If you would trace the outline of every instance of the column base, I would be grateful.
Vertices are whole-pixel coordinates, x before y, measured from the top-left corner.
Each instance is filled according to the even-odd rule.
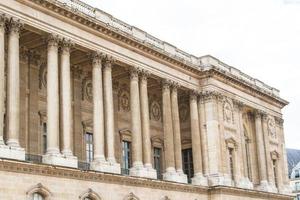
[[[136,165],[131,168],[130,167],[129,175],[132,176],[148,178],[153,179],[157,179],[157,174],[156,170],[151,167],[153,166],[143,166],[143,164],[139,164],[137,165]]]
[[[120,164],[115,162],[111,162],[104,160],[94,160],[91,164],[90,169],[91,167],[91,170],[102,172],[118,174],[121,174],[121,171]]]
[[[290,195],[292,193],[292,189],[290,185],[286,184],[288,185],[283,185],[280,190],[280,192],[281,194],[285,194]]]
[[[192,179],[192,184],[195,185],[204,186],[208,186],[208,182],[207,177],[204,177],[203,174],[199,173],[197,175],[196,173]]]
[[[24,148],[19,147],[15,146],[9,146],[2,144],[0,146],[0,158],[4,158],[11,159],[20,160],[24,161],[25,159],[25,152]]]
[[[275,185],[274,184],[270,184],[268,181],[264,180],[262,181],[261,181],[259,186],[257,186],[257,189],[261,191],[276,193],[278,192],[278,191]]]
[[[236,184],[237,187],[247,189],[253,189],[253,184],[249,179],[249,178],[242,177],[244,178],[240,178],[239,180]]]
[[[208,176],[208,185],[211,186],[223,185],[224,186],[233,186],[234,184],[230,176],[231,175],[225,174],[224,175],[218,174],[212,174]]]
[[[163,175],[163,180],[175,182],[181,183],[185,183],[189,182],[187,180],[187,175],[183,173],[179,173],[175,171],[175,168],[167,168],[165,173]]]
[[[77,157],[73,156],[66,156],[68,157],[61,155],[63,154],[57,153],[59,154],[47,154],[43,155],[42,160],[43,163],[51,165],[63,166],[65,167],[78,168],[78,162]]]

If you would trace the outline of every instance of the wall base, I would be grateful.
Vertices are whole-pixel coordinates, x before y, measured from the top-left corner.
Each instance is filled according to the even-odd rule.
[[[43,154],[42,162],[46,164],[62,166],[74,168],[78,168],[78,162],[77,157],[73,156],[70,156],[66,157],[61,154],[45,154],[44,156]]]
[[[0,146],[0,158],[5,158],[9,159],[20,160],[24,161],[25,159],[25,151],[24,149],[20,147],[18,147],[10,146],[12,147],[2,144]]]
[[[96,160],[91,163],[91,170],[102,172],[112,173],[117,174],[121,174],[121,171],[120,164],[115,162],[110,162],[103,160]]]
[[[179,173],[173,168],[168,168],[164,174],[163,173],[163,178],[164,180],[169,181],[180,183],[187,183],[187,175],[183,173]]]

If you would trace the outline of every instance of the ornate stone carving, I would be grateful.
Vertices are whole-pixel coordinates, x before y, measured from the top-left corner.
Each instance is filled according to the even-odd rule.
[[[130,70],[130,79],[134,79],[138,80],[139,74],[141,72],[140,68],[136,67],[131,67]]]
[[[125,200],[139,200],[139,199],[134,193],[130,192],[124,199]]]
[[[161,200],[172,200],[167,196],[163,196],[165,197],[161,198]]]
[[[191,90],[189,94],[189,96],[190,100],[194,100],[197,101],[198,93],[196,90]]]
[[[7,20],[8,20],[5,14],[0,14],[0,31],[3,30],[4,30]]]
[[[106,68],[111,69],[113,64],[115,63],[115,60],[112,56],[103,54],[103,59],[102,60],[104,68]]]
[[[23,25],[19,19],[17,19],[11,18],[8,23],[8,30],[9,32],[13,32],[17,34],[19,34],[24,25]]]
[[[102,198],[94,191],[90,188],[88,190],[82,193],[79,197],[80,200],[85,200],[87,198],[95,200],[102,200]]]
[[[72,40],[66,38],[62,38],[60,42],[61,48],[62,51],[65,52],[70,52],[70,49],[75,46],[75,43],[71,41]]]
[[[155,95],[151,98],[150,103],[150,110],[149,108],[150,114],[150,119],[155,121],[159,121],[161,120],[161,116],[162,114],[160,101],[158,99],[156,95]]]
[[[99,66],[99,64],[101,64],[104,57],[105,57],[104,54],[98,51],[94,52],[92,52],[87,55],[90,57],[90,58],[92,62],[92,65],[95,66]]]
[[[167,79],[163,79],[162,82],[162,90],[170,89],[170,88],[172,85],[172,81]]]
[[[283,127],[284,121],[283,119],[279,117],[275,117],[275,123],[279,125],[277,126]]]
[[[81,66],[77,65],[73,65],[71,68],[71,69],[73,73],[73,77],[76,79],[81,79],[82,75],[82,70]]]
[[[274,118],[269,117],[267,120],[267,124],[269,136],[275,139],[277,138],[276,131],[276,127]]]
[[[119,89],[118,94],[118,109],[119,111],[123,111],[127,112],[130,111],[130,96],[129,89],[127,84],[123,84]]]
[[[61,40],[60,36],[56,34],[48,34],[46,38],[45,37],[46,44],[47,42],[48,48],[55,46],[53,47],[58,47],[58,45]]]
[[[184,123],[185,122],[186,122],[189,117],[189,107],[186,103],[183,103],[179,104],[179,114],[180,122]]]
[[[47,88],[47,65],[44,61],[43,63],[41,63],[39,71],[39,87],[40,89],[45,88]]]
[[[148,78],[151,74],[149,71],[143,69],[140,71],[141,77],[140,75],[141,80],[147,80]]]
[[[32,199],[32,195],[35,193],[39,193],[43,195],[44,197],[44,198],[48,199],[52,196],[52,192],[51,194],[50,190],[40,183],[38,183],[38,184],[30,188],[26,193],[26,194],[28,198],[28,199]]]
[[[234,114],[232,106],[229,102],[230,101],[225,100],[227,101],[224,101],[223,108],[223,118],[225,122],[229,124],[233,124],[234,122]]]
[[[91,75],[88,75],[87,77],[83,79],[82,88],[83,92],[82,90],[83,100],[88,100],[86,101],[92,102],[93,98],[93,86],[92,82]]]
[[[221,100],[219,101],[223,100],[223,95],[220,93],[216,91],[204,90],[205,91],[201,91],[199,94],[201,100],[204,101],[217,100]]]
[[[278,152],[274,150],[275,151],[270,152],[271,158],[273,160],[278,160],[279,158],[279,153]]]

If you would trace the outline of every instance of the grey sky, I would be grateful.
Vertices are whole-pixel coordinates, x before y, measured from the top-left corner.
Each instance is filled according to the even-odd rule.
[[[300,71],[298,59],[300,58],[300,0],[197,0],[154,0],[150,1],[132,0],[86,0],[87,3],[103,10],[116,17],[182,49],[197,56],[210,54],[254,77],[276,88],[280,89],[282,97],[291,103],[284,110],[286,141],[287,147],[300,149],[300,131],[298,131],[300,107]]]

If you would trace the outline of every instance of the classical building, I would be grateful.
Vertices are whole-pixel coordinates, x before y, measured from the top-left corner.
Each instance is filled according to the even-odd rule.
[[[295,195],[295,200],[300,200],[300,150],[292,149],[287,149],[288,168],[291,188],[292,188],[292,194]]]
[[[98,9],[92,7],[78,0],[1,0],[0,5],[0,187],[0,199],[16,200],[89,200],[202,200],[273,199],[280,200],[291,199],[289,185],[281,109],[289,103],[279,97],[279,91],[210,56],[196,57],[160,40],[137,28],[129,25]]]

